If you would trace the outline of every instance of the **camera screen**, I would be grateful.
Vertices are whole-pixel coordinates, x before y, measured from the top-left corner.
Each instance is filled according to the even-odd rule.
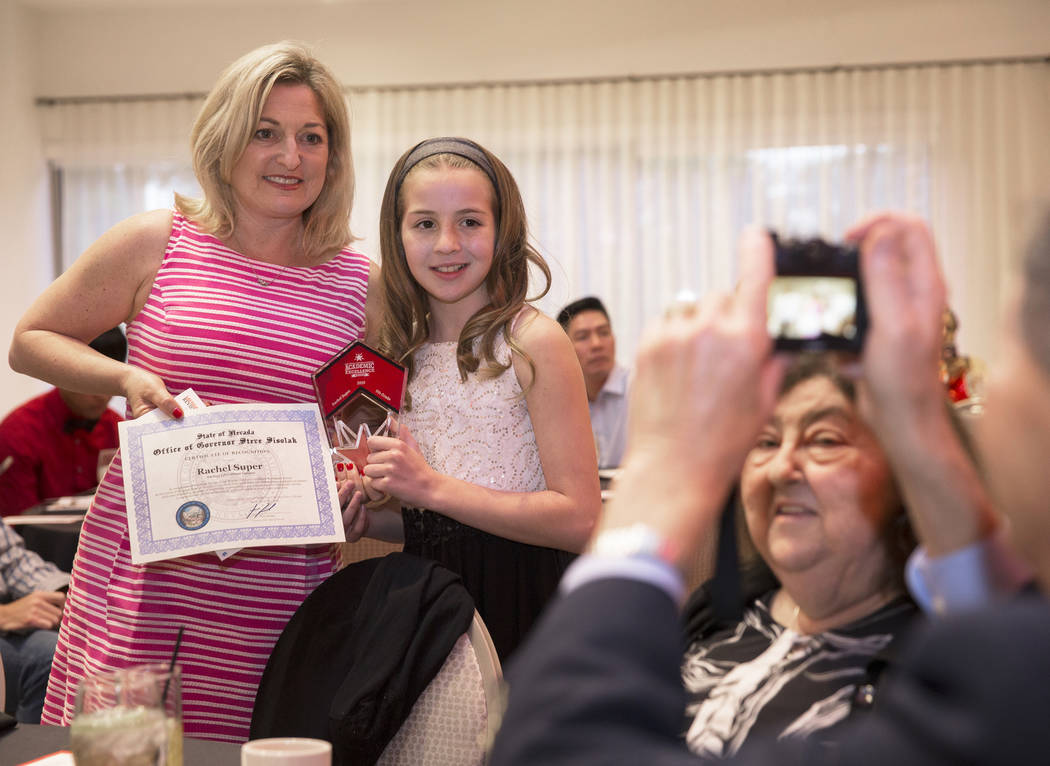
[[[802,341],[831,337],[852,340],[857,336],[857,283],[852,277],[825,276],[778,276],[769,288],[767,309],[767,327],[771,337]]]

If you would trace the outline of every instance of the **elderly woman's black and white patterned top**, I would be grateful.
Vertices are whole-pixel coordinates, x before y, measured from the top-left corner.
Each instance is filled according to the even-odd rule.
[[[748,738],[811,737],[834,740],[834,729],[857,710],[870,708],[875,703],[875,685],[880,672],[892,654],[891,645],[906,629],[919,610],[904,595],[859,621],[825,633],[806,636],[786,628],[772,618],[769,608],[775,589],[752,603],[737,626],[726,628],[690,644],[681,669],[689,701],[686,713],[686,739],[691,752],[708,757],[727,757],[736,753]]]

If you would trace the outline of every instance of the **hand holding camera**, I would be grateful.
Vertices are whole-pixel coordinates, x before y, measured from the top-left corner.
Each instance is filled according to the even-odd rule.
[[[724,498],[756,436],[772,410],[785,360],[770,354],[772,343],[765,330],[765,305],[768,286],[773,276],[773,246],[765,232],[756,229],[746,232],[740,242],[740,281],[734,293],[708,295],[698,307],[672,310],[648,328],[636,358],[628,421],[628,455],[615,483],[616,490],[599,523],[599,530],[611,529],[642,521],[663,537],[677,542],[685,558],[697,549],[721,511]]]
[[[767,325],[777,351],[845,352],[859,356],[857,375],[863,378],[862,407],[879,432],[895,429],[930,409],[943,407],[943,389],[937,376],[943,311],[947,299],[931,235],[924,221],[908,214],[888,213],[870,217],[847,232],[844,244],[832,244],[819,239],[787,240],[770,231],[774,246],[776,277],[770,285],[767,307]],[[894,424],[880,422],[892,417]]]
[[[931,410],[942,411],[945,405],[945,393],[939,374],[944,309],[947,302],[947,291],[940,269],[932,236],[926,223],[917,217],[897,213],[877,215],[862,222],[847,232],[847,238],[860,244],[862,270],[870,320],[862,360],[865,388],[877,413],[875,425],[881,437],[892,438],[891,432]]]

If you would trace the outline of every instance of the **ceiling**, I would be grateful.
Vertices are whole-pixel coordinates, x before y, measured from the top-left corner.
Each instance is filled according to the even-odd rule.
[[[130,8],[141,9],[150,7],[167,8],[172,7],[172,0],[16,0],[17,5],[42,10],[96,10]],[[238,7],[287,6],[288,0],[179,0],[179,6]],[[386,3],[390,0],[296,0],[300,4],[329,5],[342,5],[372,3]]]

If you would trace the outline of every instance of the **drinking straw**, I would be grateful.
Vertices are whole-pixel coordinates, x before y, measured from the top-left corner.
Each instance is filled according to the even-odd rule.
[[[166,705],[168,691],[171,680],[171,674],[173,673],[181,643],[184,629],[184,625],[180,625],[174,646],[172,655],[169,666],[169,671],[164,686],[162,696],[162,705]]]

